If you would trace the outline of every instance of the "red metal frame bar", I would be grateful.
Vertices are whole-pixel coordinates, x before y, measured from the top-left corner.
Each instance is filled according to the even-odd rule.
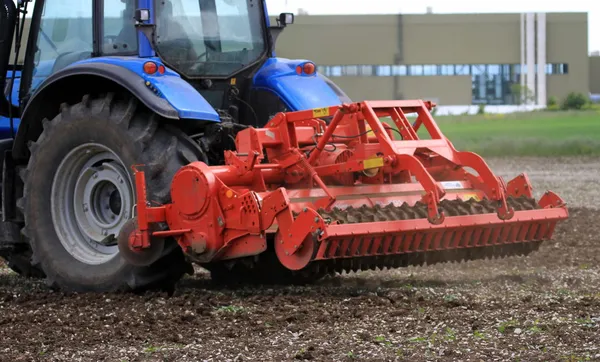
[[[510,219],[514,212],[506,204],[506,187],[501,179],[497,178],[482,158],[470,152],[460,152],[445,138],[429,112],[435,105],[429,101],[369,101],[320,109],[277,114],[265,129],[243,131],[238,136],[239,152],[244,154],[265,149],[270,160],[279,160],[281,168],[300,174],[305,171],[330,198],[319,201],[319,207],[335,203],[321,178],[342,173],[355,172],[371,169],[381,169],[380,173],[395,176],[402,174],[415,176],[425,191],[422,201],[430,205],[429,218],[432,223],[441,223],[444,216],[438,213],[437,205],[445,192],[425,165],[434,157],[441,158],[444,162],[438,162],[443,169],[449,170],[454,169],[453,174],[461,179],[466,179],[481,186],[488,198],[499,202],[498,215],[504,219]],[[353,156],[342,163],[317,165],[327,145],[348,145],[353,151]],[[389,130],[379,119],[384,116],[390,116],[405,139],[397,142],[390,137]],[[303,146],[308,149],[307,163],[301,155],[288,164],[282,166],[281,161]],[[420,140],[416,132],[418,125],[423,125],[431,136],[431,140]],[[418,113],[416,126],[411,126],[406,115],[410,113]],[[478,175],[455,171],[466,167],[473,168]],[[333,116],[328,126],[318,119],[319,116]],[[292,184],[300,180],[287,177],[286,181]],[[374,137],[367,137],[367,125]],[[312,134],[306,126],[312,125]],[[314,147],[304,146],[310,144],[312,139]],[[297,123],[304,126],[296,128]]]
[[[167,221],[166,206],[151,206],[147,200],[147,195],[145,173],[137,169],[143,165],[132,165],[135,177],[136,191],[136,203],[135,207],[137,212],[137,230],[134,236],[129,238],[131,248],[135,250],[149,248],[151,241],[151,236],[162,237],[178,236],[193,231],[190,229],[155,231],[151,230],[150,224],[153,224]]]

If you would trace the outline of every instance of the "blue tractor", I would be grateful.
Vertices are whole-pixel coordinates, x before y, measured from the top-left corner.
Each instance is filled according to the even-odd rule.
[[[167,242],[160,258],[149,266],[140,267],[129,264],[120,256],[115,237],[136,209],[132,165],[144,164],[149,183],[148,198],[159,205],[169,202],[172,176],[184,165],[199,160],[214,165],[223,163],[223,151],[234,148],[233,140],[236,132],[248,127],[262,127],[275,113],[331,106],[350,101],[348,97],[309,61],[276,58],[275,42],[279,33],[294,20],[293,14],[281,13],[276,25],[270,25],[265,0],[38,0],[2,0],[0,23],[0,83],[5,95],[0,101],[0,146],[2,157],[2,218],[0,238],[0,255],[13,270],[24,276],[45,278],[50,286],[71,291],[143,290],[172,287],[184,274],[194,272],[176,242]],[[216,279],[232,271],[220,265],[206,265]]]

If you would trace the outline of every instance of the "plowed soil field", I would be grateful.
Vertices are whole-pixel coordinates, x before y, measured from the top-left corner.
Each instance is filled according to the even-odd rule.
[[[219,289],[211,285],[208,275],[200,269],[195,276],[182,279],[173,297],[162,294],[144,294],[66,295],[48,290],[42,282],[22,279],[0,265],[0,361],[283,361],[302,360],[331,361],[458,360],[475,361],[600,360],[600,210],[600,161],[589,159],[525,159],[487,160],[496,172],[509,178],[526,170],[538,193],[550,188],[565,198],[570,208],[570,219],[559,226],[555,238],[528,257],[351,274],[329,278],[309,287]]]

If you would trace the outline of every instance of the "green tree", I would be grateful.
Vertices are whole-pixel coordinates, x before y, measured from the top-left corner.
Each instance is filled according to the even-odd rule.
[[[547,105],[547,110],[554,111],[559,110],[560,108],[557,98],[555,96],[551,96],[548,98]]]
[[[485,113],[485,106],[487,105],[483,104],[479,104],[478,107],[477,114],[480,115],[486,114]]]
[[[584,108],[589,102],[589,98],[584,95],[585,94],[574,92],[570,92],[564,100],[563,100],[561,108],[564,110],[580,110]]]
[[[526,86],[523,86],[519,84],[511,84],[511,92],[514,98],[515,104],[520,105],[532,103],[535,101],[535,95],[533,91]]]

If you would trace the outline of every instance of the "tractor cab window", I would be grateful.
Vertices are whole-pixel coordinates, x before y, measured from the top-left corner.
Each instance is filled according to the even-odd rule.
[[[156,29],[157,51],[166,63],[180,72],[190,77],[225,77],[246,67],[261,58],[266,50],[263,14],[263,8],[258,0],[156,0]]]
[[[104,8],[103,15],[102,33],[101,37],[103,54],[109,55],[122,54],[133,54],[137,52],[138,42],[134,18],[137,0],[104,0],[103,4]]]
[[[33,75],[32,90],[50,75],[77,61],[90,58],[93,51],[93,45],[92,2],[88,1],[56,0],[45,0],[37,42],[37,51],[35,55],[35,66]]]

